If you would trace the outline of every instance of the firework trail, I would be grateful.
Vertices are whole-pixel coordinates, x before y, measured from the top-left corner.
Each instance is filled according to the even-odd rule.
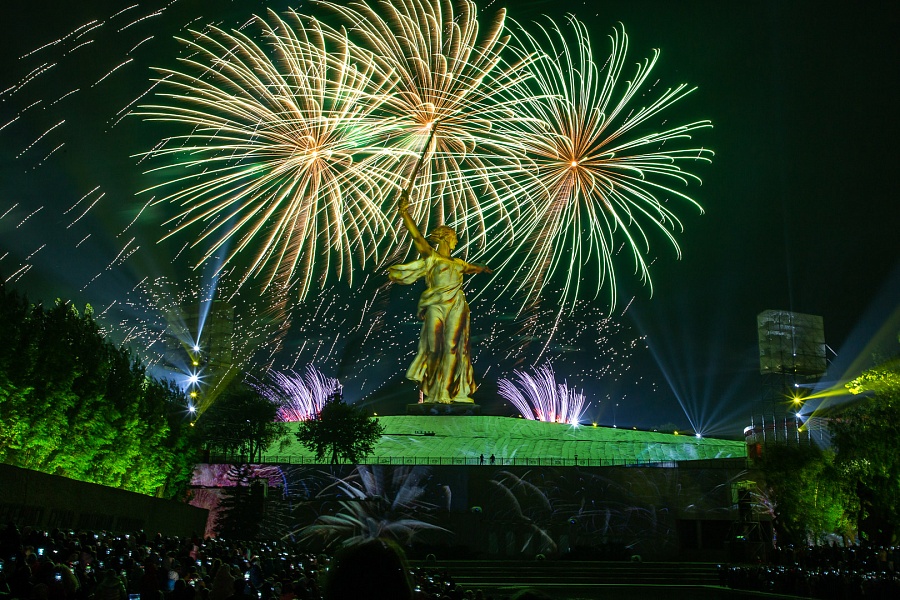
[[[469,1],[453,2],[445,0],[402,0],[368,4],[354,1],[346,6],[331,2],[318,2],[344,18],[355,46],[350,50],[362,60],[373,62],[384,76],[393,78],[395,86],[378,111],[395,126],[386,146],[394,151],[372,156],[371,170],[387,186],[385,200],[393,199],[390,193],[405,187],[418,153],[436,123],[440,124],[417,178],[411,208],[415,219],[425,231],[440,223],[456,227],[465,249],[504,245],[518,217],[520,203],[517,176],[523,169],[523,146],[513,137],[497,133],[495,121],[517,121],[530,118],[517,108],[523,98],[497,95],[496,90],[521,84],[530,74],[524,69],[529,59],[527,53],[514,63],[500,60],[510,38],[505,32],[506,12],[502,9],[492,16],[482,33],[475,4]],[[393,214],[395,207],[390,202],[383,207],[387,214]]]
[[[501,378],[498,382],[498,391],[500,396],[512,403],[526,419],[548,422],[567,423],[575,426],[580,423],[589,404],[585,406],[585,397],[582,392],[568,387],[567,383],[557,384],[554,372],[551,365],[547,364],[534,369],[534,375],[518,370],[514,371],[516,381]]]
[[[706,149],[683,149],[691,133],[710,125],[705,120],[653,133],[667,108],[693,90],[683,86],[653,94],[656,53],[633,69],[626,62],[627,36],[617,28],[609,61],[595,61],[585,27],[573,18],[568,28],[549,23],[530,34],[500,11],[485,18],[470,1],[410,0],[362,3],[315,2],[315,11],[346,30],[298,14],[226,21],[217,29],[199,8],[178,2],[146,1],[88,22],[19,57],[19,73],[0,87],[6,109],[0,123],[11,157],[33,178],[44,161],[65,162],[80,154],[73,131],[87,123],[108,135],[138,124],[132,113],[155,121],[157,145],[143,154],[151,189],[112,231],[123,239],[100,267],[109,270],[148,262],[141,227],[174,205],[169,235],[190,237],[190,243],[159,262],[180,265],[195,245],[203,262],[219,264],[236,308],[249,311],[240,326],[261,328],[264,368],[271,368],[289,350],[295,365],[316,362],[348,382],[358,364],[368,367],[359,387],[379,389],[382,375],[372,373],[390,349],[406,347],[383,317],[383,303],[372,301],[358,271],[399,259],[411,246],[395,240],[393,195],[407,180],[432,123],[440,124],[414,186],[412,211],[423,228],[443,221],[461,231],[461,252],[485,256],[497,273],[495,290],[519,292],[530,312],[519,312],[523,332],[505,335],[512,325],[492,329],[484,346],[544,342],[543,358],[562,368],[558,358],[571,356],[559,320],[578,322],[577,312],[606,286],[615,305],[614,255],[633,255],[637,275],[649,283],[649,245],[660,231],[677,252],[678,206],[696,205],[679,186],[698,178],[684,169],[713,155]],[[116,187],[87,171],[83,187],[65,206],[72,244],[89,253],[104,240],[93,225],[116,201]],[[105,310],[111,320],[124,309],[120,332],[134,344],[158,348],[168,325],[156,303],[134,293]],[[163,26],[183,32],[180,65],[134,87],[134,72],[171,53]],[[9,280],[32,276],[30,260],[58,252],[62,238],[35,242],[22,266],[5,257]],[[33,228],[53,210],[22,203],[3,223]],[[382,334],[378,351],[341,358],[343,348]],[[297,308],[300,297],[321,308],[326,318],[310,318]],[[72,74],[75,63],[91,66],[78,81]],[[350,302],[332,296],[352,283]],[[496,302],[477,314],[492,315],[501,310]],[[171,277],[166,285],[194,288]],[[152,351],[154,365],[163,363],[162,352]],[[151,312],[135,320],[133,313],[143,307]]]
[[[64,165],[71,171],[78,171],[78,180],[97,176],[86,163],[72,164],[82,153],[84,142],[76,137],[76,133],[90,127],[96,136],[109,133],[104,117],[111,115],[120,90],[128,87],[122,79],[135,73],[137,55],[134,46],[122,56],[120,52],[128,37],[141,31],[164,13],[169,13],[178,0],[153,1],[143,3],[157,5],[149,9],[135,4],[122,11],[119,7],[104,15],[97,14],[103,8],[95,6],[72,11],[72,15],[87,14],[96,16],[60,34],[47,34],[56,30],[55,26],[36,21],[33,31],[23,30],[16,40],[43,39],[36,47],[5,57],[4,81],[0,85],[0,99],[3,105],[0,125],[10,173],[16,173],[17,186],[26,190],[29,182],[56,177],[47,170],[48,165]],[[53,226],[53,210],[49,210],[32,235],[45,235],[53,255],[80,247],[89,237],[73,231],[72,235],[47,233]],[[66,227],[90,227],[94,213],[104,212],[104,219],[111,211],[95,208],[98,198]],[[59,194],[74,194],[63,181],[54,181]],[[21,15],[41,15],[40,11],[24,8]],[[18,23],[27,28],[33,24],[23,20]],[[106,160],[96,160],[106,166]],[[94,137],[92,144],[100,145]]]
[[[615,255],[623,248],[633,256],[635,273],[652,288],[646,254],[650,248],[650,231],[660,232],[681,256],[674,232],[681,230],[681,222],[667,203],[673,199],[700,208],[698,203],[670,185],[700,180],[680,165],[711,161],[712,151],[702,148],[679,148],[697,130],[712,127],[707,120],[657,130],[649,121],[694,90],[684,83],[661,92],[643,105],[639,104],[655,85],[648,82],[660,52],[626,70],[628,38],[621,26],[613,31],[609,59],[601,68],[595,63],[586,25],[569,16],[570,34],[566,34],[555,22],[537,26],[537,35],[516,24],[511,49],[521,57],[538,56],[528,64],[534,77],[505,91],[528,101],[517,106],[532,118],[497,122],[505,134],[521,140],[536,168],[532,176],[520,178],[522,197],[532,200],[517,227],[517,240],[512,251],[491,257],[502,267],[512,262],[520,265],[518,276],[504,286],[525,295],[525,306],[535,303],[548,292],[548,283],[558,275],[564,280],[561,291],[555,292],[559,307],[558,320],[583,294],[582,283],[591,284],[594,299],[607,286],[610,310],[616,305]]]
[[[307,420],[320,412],[326,401],[330,397],[341,388],[339,381],[334,378],[327,377],[312,365],[308,365],[305,374],[302,375],[294,371],[282,372],[270,372],[268,381],[251,383],[252,387],[278,407],[278,417],[285,422],[293,422]]]

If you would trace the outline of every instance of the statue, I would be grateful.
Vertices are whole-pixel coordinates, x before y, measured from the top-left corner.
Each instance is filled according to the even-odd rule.
[[[426,239],[419,231],[409,212],[409,191],[401,192],[398,211],[421,257],[409,263],[389,267],[389,277],[393,281],[407,286],[424,276],[427,285],[418,302],[418,318],[423,321],[417,354],[406,373],[407,378],[418,382],[426,402],[441,403],[473,403],[471,395],[476,389],[471,362],[469,333],[470,313],[462,287],[464,274],[492,273],[488,266],[470,263],[450,256],[458,242],[455,231],[443,225],[436,227]]]

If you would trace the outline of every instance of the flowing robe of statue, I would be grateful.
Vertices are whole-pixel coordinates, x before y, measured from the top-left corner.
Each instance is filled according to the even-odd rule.
[[[436,227],[426,239],[420,232],[408,211],[409,201],[408,191],[401,194],[398,210],[417,250],[422,258],[409,263],[389,267],[389,277],[397,283],[410,284],[424,276],[426,287],[418,302],[418,316],[423,322],[417,354],[407,372],[407,378],[418,382],[427,402],[443,403],[460,402],[473,403],[471,395],[476,389],[471,362],[469,333],[470,313],[462,287],[464,274],[492,273],[487,266],[467,262],[450,256],[458,241],[455,231],[443,225]]]
[[[470,312],[462,287],[464,273],[469,272],[469,263],[433,252],[427,257],[405,264],[389,267],[389,279],[407,286],[424,276],[426,287],[418,303],[418,316],[423,322],[417,354],[406,373],[407,378],[418,382],[427,402],[473,402],[470,396],[476,389],[471,361],[469,336]]]

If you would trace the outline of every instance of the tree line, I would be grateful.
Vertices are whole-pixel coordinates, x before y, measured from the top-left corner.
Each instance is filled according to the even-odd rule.
[[[279,421],[278,414],[280,402],[290,402],[287,391],[280,397],[270,398],[262,395],[253,386],[244,383],[231,385],[197,421],[197,430],[204,447],[210,452],[220,454],[236,462],[253,462],[261,459],[263,453],[274,446],[281,451],[289,445],[289,429],[286,423]],[[340,392],[325,398],[320,411],[297,423],[294,435],[298,442],[314,453],[317,460],[323,462],[356,464],[372,453],[383,432],[383,427],[360,408],[344,403]]]
[[[26,297],[0,284],[0,462],[52,474],[151,495],[178,497],[186,491],[196,457],[184,394],[173,382],[160,381],[148,376],[144,367],[126,348],[116,346],[104,338],[89,305],[80,313],[73,304],[57,300],[51,307],[29,303]]]
[[[81,312],[71,303],[58,300],[51,306],[30,303],[25,296],[0,284],[0,462],[16,466],[141,493],[169,497],[183,497],[188,489],[194,465],[202,460],[203,450],[232,456],[239,462],[253,462],[272,446],[285,447],[289,428],[277,418],[279,403],[288,398],[268,398],[244,383],[232,383],[210,409],[192,423],[185,394],[174,382],[153,379],[127,348],[115,346],[104,337],[89,305]],[[299,426],[297,440],[316,452],[318,460],[357,462],[371,452],[383,430],[361,410],[343,403],[341,397],[329,398],[321,412]]]

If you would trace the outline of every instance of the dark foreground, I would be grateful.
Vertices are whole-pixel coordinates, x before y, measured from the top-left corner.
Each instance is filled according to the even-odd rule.
[[[351,561],[354,548],[373,546],[384,549],[379,558],[396,559],[395,568],[408,597],[417,600],[499,600],[515,598],[524,589],[532,589],[554,600],[673,600],[767,598],[818,598],[826,600],[900,599],[900,577],[894,569],[898,548],[817,548],[783,557],[790,565],[761,564],[729,566],[707,563],[540,560],[444,560],[430,555],[427,560],[406,562],[403,550],[391,542],[373,540],[344,549],[336,557],[305,552],[292,542],[281,540],[247,542],[196,537],[167,537],[139,532],[123,534],[95,531],[19,529],[11,524],[0,531],[0,600],[309,600],[358,600],[400,596],[369,595],[380,575],[390,571],[377,566],[371,553]],[[339,582],[351,582],[362,594],[335,594],[331,591]]]

